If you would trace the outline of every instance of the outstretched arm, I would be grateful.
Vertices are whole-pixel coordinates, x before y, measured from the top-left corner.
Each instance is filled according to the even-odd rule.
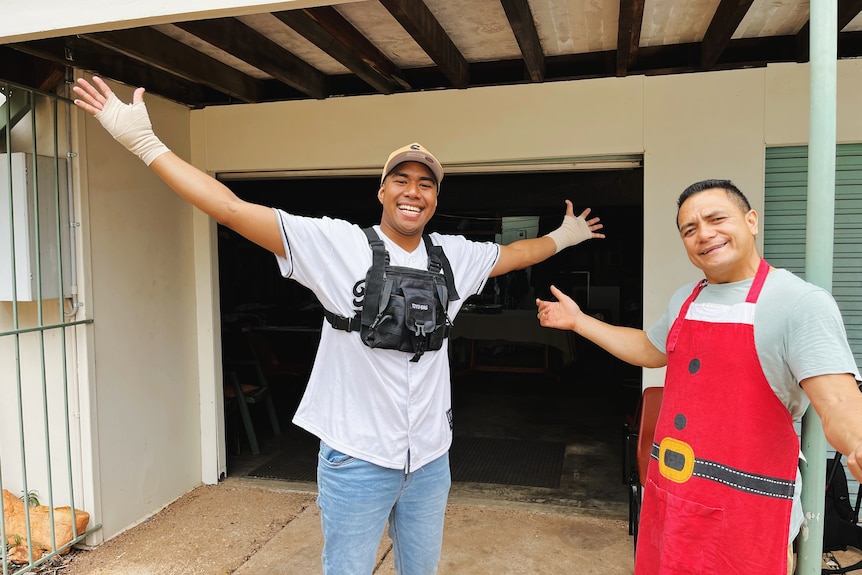
[[[583,312],[577,303],[554,286],[551,286],[551,291],[558,301],[554,302],[537,299],[538,317],[542,326],[573,331],[591,341],[623,361],[637,366],[654,368],[666,365],[667,361],[665,354],[658,350],[649,340],[644,330],[620,326],[615,326],[601,321]]]
[[[800,383],[822,422],[824,433],[829,444],[847,457],[847,466],[851,473],[858,481],[862,482],[862,395],[852,374],[829,374],[804,379]]]
[[[562,225],[557,229],[542,237],[516,241],[510,244],[500,246],[501,251],[499,260],[491,272],[490,277],[502,275],[511,271],[522,269],[545,260],[566,248],[592,238],[602,238],[606,236],[598,231],[604,228],[598,217],[587,220],[591,210],[587,208],[578,217],[574,216],[572,203],[566,199],[567,210]]]
[[[144,88],[136,88],[132,104],[125,104],[118,99],[107,84],[98,77],[93,77],[94,85],[83,79],[79,79],[73,89],[79,98],[74,101],[76,105],[94,116],[115,139],[137,155],[179,195],[224,225],[234,230],[251,241],[278,255],[285,255],[276,216],[271,208],[241,200],[232,191],[212,177],[184,161],[168,149],[154,134],[143,98]]]

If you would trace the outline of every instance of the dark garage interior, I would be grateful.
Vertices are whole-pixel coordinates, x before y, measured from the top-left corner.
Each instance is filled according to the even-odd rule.
[[[450,349],[453,378],[454,437],[452,450],[453,492],[477,494],[492,490],[498,498],[548,502],[623,514],[628,491],[621,481],[623,423],[634,412],[640,392],[641,369],[626,365],[574,334],[569,335],[573,352],[526,341],[457,338],[459,319],[470,313],[469,322],[502,321],[517,309],[527,316],[535,309],[534,296],[548,298],[551,283],[575,296],[584,309],[612,323],[642,327],[643,169],[633,169],[447,175],[442,184],[437,211],[426,230],[463,235],[476,241],[492,241],[502,232],[503,218],[537,217],[539,237],[560,225],[567,198],[573,202],[576,215],[589,206],[605,225],[606,240],[593,240],[568,249],[525,272],[490,279],[483,293],[466,301],[470,304],[454,321],[456,328]],[[274,256],[220,225],[218,232],[219,270],[225,374],[233,373],[237,381],[226,381],[228,475],[313,482],[317,441],[290,423],[311,367],[322,322],[322,310],[311,291],[279,275]],[[379,223],[380,207],[375,197],[380,183],[376,177],[229,180],[225,182],[239,197],[301,215],[341,218],[363,226]],[[278,424],[274,426],[264,399],[247,405],[259,453],[254,453],[231,386],[242,383],[251,389],[259,380],[245,362],[257,362],[266,381]]]

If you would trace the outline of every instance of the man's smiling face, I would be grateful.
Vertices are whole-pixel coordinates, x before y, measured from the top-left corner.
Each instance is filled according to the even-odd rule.
[[[429,168],[423,164],[416,162],[405,162],[395,167],[384,179],[378,193],[378,198],[384,208],[380,224],[383,232],[402,247],[409,251],[416,247],[427,223],[436,212],[438,184]]]
[[[744,280],[754,276],[760,260],[755,241],[758,230],[758,216],[754,210],[745,211],[729,197],[725,190],[716,188],[696,193],[687,198],[679,209],[678,220],[680,234],[689,258],[694,265],[703,271],[709,283],[725,283]]]

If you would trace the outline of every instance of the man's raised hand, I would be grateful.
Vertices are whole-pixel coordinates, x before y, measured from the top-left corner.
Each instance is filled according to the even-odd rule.
[[[144,88],[137,88],[134,93],[132,105],[120,101],[105,82],[97,77],[93,77],[94,85],[80,77],[72,90],[80,97],[74,101],[77,106],[94,116],[112,137],[133,153],[142,159],[148,166],[159,156],[170,151],[154,134],[143,98]]]

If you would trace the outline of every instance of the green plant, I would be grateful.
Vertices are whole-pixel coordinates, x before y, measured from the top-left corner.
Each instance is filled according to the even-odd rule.
[[[40,502],[38,496],[38,490],[30,490],[26,495],[22,494],[21,500],[26,502],[30,507],[39,506]]]

